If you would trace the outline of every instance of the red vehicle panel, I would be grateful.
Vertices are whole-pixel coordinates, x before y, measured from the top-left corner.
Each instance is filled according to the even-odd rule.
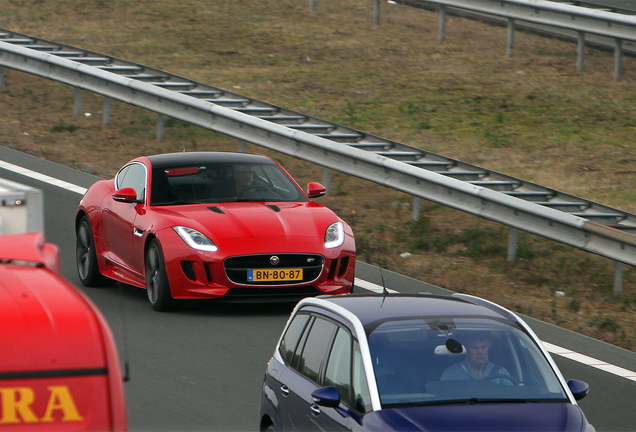
[[[307,195],[280,165],[266,156],[235,153],[186,152],[137,158],[125,165],[113,179],[99,181],[89,188],[79,206],[76,219],[78,273],[83,284],[93,286],[115,280],[147,289],[151,306],[156,310],[168,310],[174,305],[174,299],[275,299],[323,294],[342,294],[351,292],[354,280],[355,264],[355,242],[351,228],[331,210],[310,200],[325,193],[326,189],[318,183],[309,183]]]
[[[0,236],[0,344],[3,348],[0,352],[0,430],[24,431],[55,430],[65,431],[78,430],[127,430],[127,425],[123,381],[119,360],[111,331],[101,313],[88,297],[59,275],[59,253],[56,246],[45,242],[41,233]]]

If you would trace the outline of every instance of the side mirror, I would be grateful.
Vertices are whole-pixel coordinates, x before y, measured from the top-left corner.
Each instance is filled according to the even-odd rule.
[[[327,387],[320,388],[311,393],[311,396],[313,400],[317,405],[327,407],[333,408],[337,408],[340,404],[340,397],[339,390],[335,387],[329,386]]]
[[[309,182],[307,186],[307,195],[311,198],[317,198],[325,195],[327,191],[325,186],[319,183],[315,182]]]
[[[131,187],[126,187],[118,190],[112,195],[113,199],[118,202],[129,203],[139,203],[139,200],[137,200],[137,192]]]
[[[588,394],[589,390],[589,385],[585,382],[577,380],[572,379],[567,381],[568,386],[574,397],[576,401],[583,399]]]

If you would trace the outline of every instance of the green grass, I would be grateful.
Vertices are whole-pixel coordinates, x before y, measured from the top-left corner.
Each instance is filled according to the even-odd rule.
[[[57,133],[64,132],[69,132],[71,133],[81,128],[80,126],[72,124],[67,124],[65,120],[61,119],[55,125],[50,128],[50,131],[53,132]]]

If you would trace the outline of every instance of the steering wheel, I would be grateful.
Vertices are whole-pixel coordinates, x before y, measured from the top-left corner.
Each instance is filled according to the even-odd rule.
[[[505,374],[494,374],[488,376],[483,379],[485,380],[492,381],[496,379],[504,379],[509,381],[514,385],[519,385],[519,383],[516,379],[509,375]]]
[[[246,193],[250,190],[255,189],[260,189],[266,191],[271,191],[271,190],[268,186],[259,184],[252,184],[247,186],[240,191],[237,196],[238,198],[244,197]]]

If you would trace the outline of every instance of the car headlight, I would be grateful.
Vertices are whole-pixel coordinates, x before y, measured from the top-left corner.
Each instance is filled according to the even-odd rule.
[[[335,222],[330,225],[326,230],[325,235],[325,244],[324,242],[326,248],[333,248],[341,246],[344,242],[345,237],[344,232],[344,227],[342,222]]]
[[[194,249],[203,251],[216,252],[218,249],[216,245],[208,238],[200,232],[194,229],[182,226],[174,226],[173,228],[176,232],[184,241],[187,244]]]

